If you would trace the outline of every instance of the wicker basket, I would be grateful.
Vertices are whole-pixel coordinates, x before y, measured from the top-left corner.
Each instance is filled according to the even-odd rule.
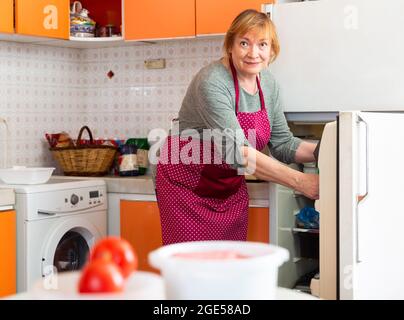
[[[50,148],[50,150],[62,169],[65,175],[74,176],[102,176],[107,174],[114,160],[115,155],[117,151],[117,147],[113,146],[95,145],[91,131],[87,126],[83,126],[80,130],[77,140],[78,145],[70,147]],[[84,130],[87,130],[90,140],[90,145],[80,145],[81,137]]]

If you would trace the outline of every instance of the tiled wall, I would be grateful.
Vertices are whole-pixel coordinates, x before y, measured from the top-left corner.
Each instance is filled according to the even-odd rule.
[[[146,136],[149,130],[156,127],[169,128],[171,119],[176,116],[188,84],[196,72],[203,66],[221,56],[222,37],[213,39],[202,39],[163,41],[153,44],[136,44],[125,47],[81,50],[77,49],[59,48],[7,42],[0,42],[0,117],[5,119],[8,127],[7,134],[4,124],[0,123],[0,166],[4,166],[4,149],[8,141],[7,165],[47,166],[55,165],[44,137],[45,132],[68,131],[74,138],[82,125],[87,124],[92,130],[95,137],[106,137],[124,139],[130,137]],[[144,59],[166,58],[166,69],[149,70],[144,68]],[[107,75],[109,70],[115,74],[111,79]]]
[[[74,129],[81,123],[85,112],[82,108],[83,91],[79,83],[81,72],[82,53],[78,50],[29,45],[6,42],[0,42],[0,117],[5,118],[8,126],[8,132],[1,126],[1,151],[0,162],[4,163],[5,151],[5,142],[8,141],[8,161],[7,166],[14,165],[45,165],[51,163],[51,156],[45,145],[44,132]]]

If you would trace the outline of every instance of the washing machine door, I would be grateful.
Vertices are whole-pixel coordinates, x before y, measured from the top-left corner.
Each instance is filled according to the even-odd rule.
[[[99,240],[102,236],[101,232],[90,222],[87,220],[79,218],[69,219],[59,226],[49,237],[44,247],[44,251],[42,259],[42,276],[46,277],[57,273],[69,271],[80,270],[87,261],[90,249],[95,242]]]
[[[59,242],[57,246],[54,254],[53,265],[57,269],[58,273],[68,271],[72,271],[79,270],[83,267],[87,260],[89,252],[89,246],[86,239],[82,233],[78,230],[72,229],[65,233],[62,238]]]

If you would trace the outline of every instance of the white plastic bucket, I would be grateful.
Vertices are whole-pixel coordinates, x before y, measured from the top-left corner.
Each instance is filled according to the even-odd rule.
[[[149,254],[149,261],[152,266],[160,270],[165,282],[167,299],[179,300],[184,299],[213,299],[218,300],[237,299],[241,300],[254,299],[272,300],[276,298],[278,268],[289,259],[289,253],[286,249],[273,245],[255,242],[229,241],[201,241],[197,242],[187,242],[164,246],[154,251]],[[204,259],[176,257],[175,254],[181,253],[214,252],[217,251],[233,251],[249,257],[244,259]]]

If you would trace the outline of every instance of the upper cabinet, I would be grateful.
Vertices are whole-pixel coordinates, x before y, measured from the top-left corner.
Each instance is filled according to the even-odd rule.
[[[255,9],[261,12],[261,6],[264,4],[269,4],[274,3],[274,0],[196,0],[196,35],[219,34],[225,34],[234,18],[241,12],[246,9]]]
[[[158,39],[181,37],[191,37],[195,36],[195,0],[124,0],[124,7],[125,40],[135,40]],[[230,3],[232,1],[226,1]]]
[[[0,33],[15,33],[23,35],[75,40],[67,42],[60,41],[61,45],[80,43],[80,47],[90,46],[97,43],[101,44],[113,40],[150,40],[193,37],[203,35],[224,34],[235,17],[242,11],[249,8],[261,11],[263,4],[274,4],[275,0],[138,0],[12,0],[0,0],[0,10],[2,16],[0,20]],[[93,42],[91,38],[96,38]]]
[[[274,0],[173,0],[169,1],[163,0],[125,0],[124,5],[124,18],[125,40],[144,40],[192,37],[199,35],[224,34],[227,30],[234,18],[242,11],[249,8],[261,11],[262,5],[274,3]]]
[[[67,39],[69,38],[70,0],[15,0],[16,29],[16,33],[25,35],[40,36],[54,38]]]
[[[13,33],[14,31],[14,0],[1,0],[0,3],[0,11],[1,15],[0,22],[0,33]]]

